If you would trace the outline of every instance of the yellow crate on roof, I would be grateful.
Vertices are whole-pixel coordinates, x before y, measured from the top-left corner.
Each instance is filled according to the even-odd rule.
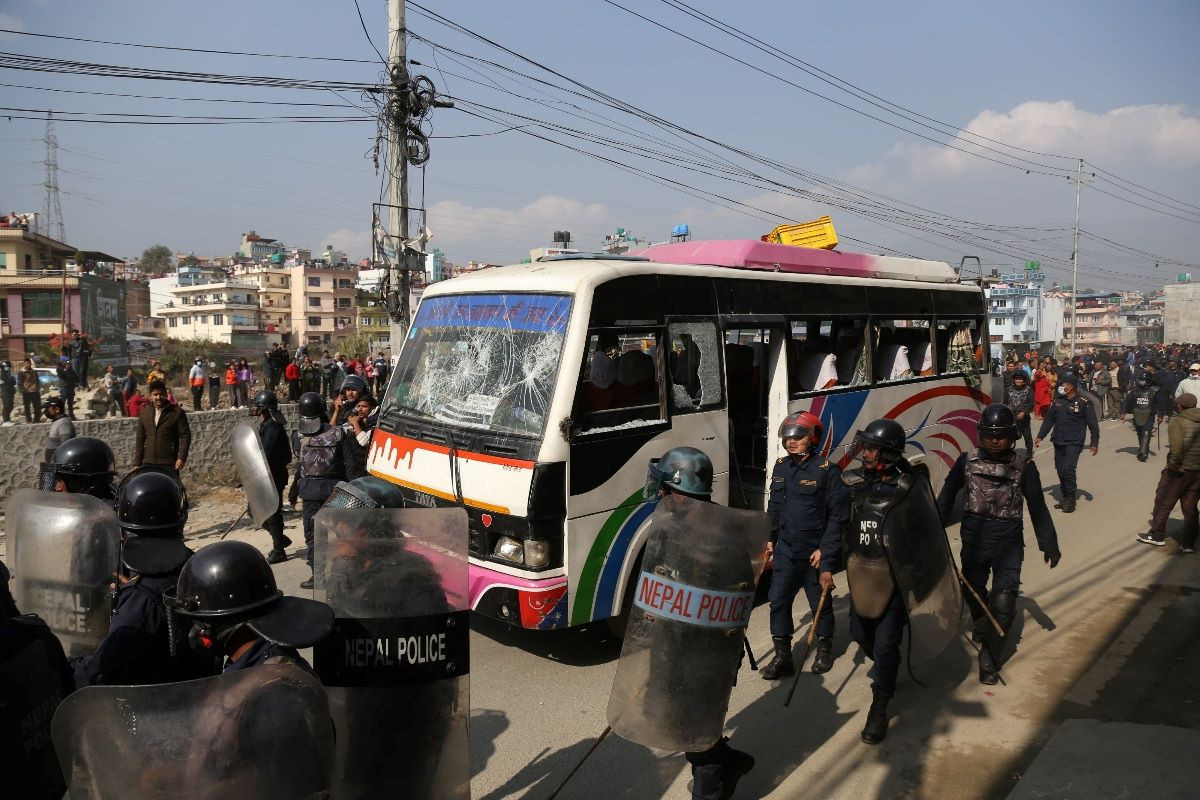
[[[787,245],[823,249],[835,249],[838,243],[838,239],[830,216],[826,215],[812,221],[788,225],[779,225],[769,233],[761,237],[761,241]]]

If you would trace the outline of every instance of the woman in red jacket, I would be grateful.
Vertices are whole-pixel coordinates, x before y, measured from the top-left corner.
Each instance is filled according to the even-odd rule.
[[[1034,414],[1039,419],[1044,419],[1045,414],[1053,399],[1052,392],[1054,376],[1052,365],[1044,359],[1038,369],[1034,369],[1033,376],[1034,400]]]
[[[299,398],[299,387],[300,373],[299,368],[295,362],[291,361],[286,366],[284,372],[284,376],[288,386],[288,397],[290,402],[297,402]]]

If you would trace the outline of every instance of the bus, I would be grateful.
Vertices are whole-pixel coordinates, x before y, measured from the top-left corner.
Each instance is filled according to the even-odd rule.
[[[410,506],[463,506],[470,520],[470,608],[486,616],[531,629],[553,629],[610,619],[618,631],[629,609],[647,524],[656,502],[642,499],[648,461],[679,445],[703,449],[714,463],[713,501],[736,507],[766,509],[768,475],[784,452],[775,431],[786,414],[808,409],[825,425],[821,453],[845,467],[854,433],[875,418],[900,420],[909,435],[906,457],[938,487],[959,454],[973,446],[980,411],[989,401],[987,312],[981,286],[962,282],[947,263],[794,247],[757,241],[727,240],[656,245],[624,256],[567,254],[457,277],[427,287],[400,353],[368,452],[368,471],[401,487]]]

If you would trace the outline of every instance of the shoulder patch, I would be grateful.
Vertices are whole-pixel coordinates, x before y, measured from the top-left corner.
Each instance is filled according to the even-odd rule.
[[[776,464],[782,464],[787,458],[787,456],[784,456],[777,459]]]
[[[819,465],[820,470],[821,469],[828,469],[831,463],[827,460],[822,460],[822,461]]]

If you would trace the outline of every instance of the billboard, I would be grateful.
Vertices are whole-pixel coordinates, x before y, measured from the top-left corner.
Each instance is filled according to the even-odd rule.
[[[88,275],[79,275],[81,321],[79,329],[89,336],[93,350],[91,363],[100,367],[109,365],[122,366],[129,363],[126,329],[125,284]]]

